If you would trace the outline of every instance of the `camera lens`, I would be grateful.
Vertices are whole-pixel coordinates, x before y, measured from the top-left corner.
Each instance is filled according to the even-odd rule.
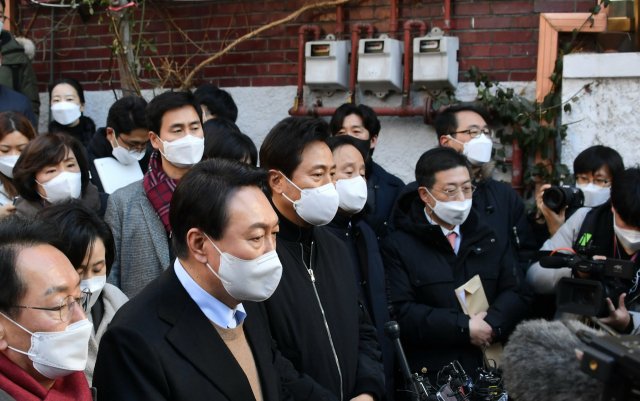
[[[575,195],[571,189],[560,186],[553,186],[544,191],[543,198],[543,202],[546,206],[557,214],[566,206],[571,203]]]
[[[595,301],[596,294],[592,291],[583,291],[580,298],[580,303],[584,305],[593,305]]]

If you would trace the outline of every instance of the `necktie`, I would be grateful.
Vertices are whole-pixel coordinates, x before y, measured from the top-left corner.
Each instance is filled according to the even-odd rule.
[[[455,232],[450,232],[450,233],[446,235],[446,237],[450,244],[452,248],[455,252],[455,243],[457,235],[457,233]]]

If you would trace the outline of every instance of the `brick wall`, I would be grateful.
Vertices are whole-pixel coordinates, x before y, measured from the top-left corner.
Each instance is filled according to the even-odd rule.
[[[451,33],[460,38],[459,60],[461,72],[474,65],[502,81],[529,81],[535,78],[539,12],[586,12],[595,1],[567,0],[516,1],[504,0],[484,1],[452,0],[452,16],[456,27]],[[169,56],[179,65],[188,62],[182,73],[187,72],[205,58],[205,53],[213,54],[235,39],[260,26],[284,17],[304,4],[304,0],[236,1],[168,1],[148,0],[143,25],[143,38],[152,40],[157,52],[145,51],[157,67]],[[310,23],[317,24],[324,35],[335,31],[336,9],[327,9],[322,11],[308,12],[294,22],[274,28],[257,38],[241,44],[214,64],[203,69],[196,83],[211,82],[223,87],[240,86],[276,86],[297,84],[297,33],[300,25]],[[85,9],[72,12],[64,8],[54,10],[54,79],[64,76],[72,76],[80,80],[87,90],[110,90],[109,71],[111,51],[106,47],[114,41],[104,8],[97,8],[91,17]],[[34,66],[43,92],[50,79],[49,73],[51,8],[29,4],[17,5],[19,29],[37,44]],[[356,22],[371,22],[379,33],[389,33],[390,0],[353,0],[344,9],[343,19],[345,32],[349,32],[349,25]],[[443,26],[444,1],[430,0],[398,0],[398,25],[400,30],[405,19],[419,19],[425,21],[428,27]],[[119,88],[117,71],[112,87]],[[137,9],[135,15],[138,22],[143,10]],[[133,30],[138,33],[139,23]],[[192,40],[187,40],[180,30]]]

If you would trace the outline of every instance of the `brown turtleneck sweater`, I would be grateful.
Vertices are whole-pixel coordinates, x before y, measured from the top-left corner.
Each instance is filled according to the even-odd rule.
[[[252,351],[246,339],[242,323],[235,328],[231,329],[223,328],[211,321],[212,324],[227,346],[244,372],[249,382],[256,401],[263,401],[260,380]]]

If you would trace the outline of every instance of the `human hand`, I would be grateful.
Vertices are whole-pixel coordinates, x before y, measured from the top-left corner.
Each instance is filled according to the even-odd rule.
[[[629,324],[630,320],[630,315],[625,306],[624,301],[626,294],[623,294],[619,296],[618,309],[615,308],[612,302],[609,298],[606,299],[610,314],[610,316],[605,318],[600,319],[601,322],[610,326],[619,332],[621,332],[626,329]]]
[[[375,401],[374,397],[368,393],[365,393],[351,399],[351,401]]]
[[[487,312],[482,312],[476,315],[470,315],[469,326],[471,343],[476,346],[483,349],[485,345],[489,345],[493,340],[494,334],[491,326],[483,320],[487,316]]]
[[[542,198],[545,190],[552,186],[548,184],[546,184],[541,187],[540,192],[536,195],[537,211],[536,219],[540,219],[540,217],[544,217],[545,223],[547,224],[551,238],[565,222],[565,214],[567,207],[564,208],[557,214],[546,206],[543,201]]]
[[[11,216],[16,211],[16,207],[12,204],[10,203],[0,207],[0,219]]]

